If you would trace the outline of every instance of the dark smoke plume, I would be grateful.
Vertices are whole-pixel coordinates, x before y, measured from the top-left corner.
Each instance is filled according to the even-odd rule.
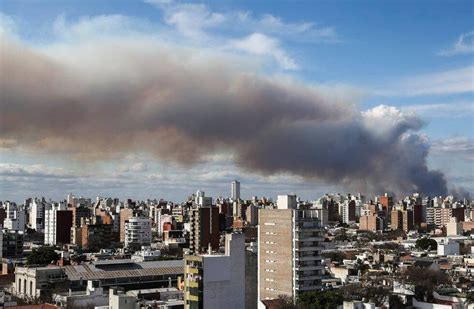
[[[393,107],[379,106],[366,112],[359,111],[354,105],[336,100],[316,88],[281,79],[265,77],[247,70],[239,70],[232,56],[207,54],[191,49],[177,48],[147,41],[119,40],[82,41],[75,44],[53,46],[41,49],[28,46],[4,37],[1,49],[0,102],[0,138],[18,147],[29,147],[57,153],[65,153],[86,158],[104,158],[137,150],[150,152],[159,159],[184,164],[193,164],[216,152],[231,152],[241,169],[267,175],[281,173],[288,173],[341,185],[351,189],[367,192],[384,192],[388,190],[401,193],[416,191],[432,195],[446,194],[447,188],[443,174],[428,169],[426,161],[428,150],[426,141],[416,132],[423,124],[414,115],[405,115]]]

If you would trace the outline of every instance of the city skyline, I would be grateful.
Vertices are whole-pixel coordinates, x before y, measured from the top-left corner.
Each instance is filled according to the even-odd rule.
[[[70,2],[59,5],[54,2],[4,1],[0,7],[1,74],[0,199],[21,202],[23,198],[43,195],[57,199],[70,192],[85,196],[113,196],[138,199],[157,198],[180,201],[199,188],[213,196],[228,195],[230,181],[241,180],[243,197],[292,193],[307,199],[334,192],[360,192],[371,194],[420,192],[435,195],[474,193],[473,61],[474,39],[469,0],[456,2],[377,3],[369,0],[364,6],[353,3],[302,2],[292,3],[215,2],[155,1],[133,2]]]

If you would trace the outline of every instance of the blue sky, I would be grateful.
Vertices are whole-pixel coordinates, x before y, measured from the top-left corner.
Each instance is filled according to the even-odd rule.
[[[76,37],[94,35],[106,35],[110,32],[127,31],[159,37],[169,43],[198,48],[214,48],[244,57],[250,62],[254,61],[260,73],[269,76],[283,76],[309,84],[342,92],[346,99],[359,105],[363,111],[381,104],[394,106],[406,113],[414,112],[425,124],[421,131],[431,143],[429,166],[444,172],[451,186],[462,186],[474,194],[474,126],[473,122],[474,100],[474,9],[471,1],[201,1],[13,1],[5,0],[0,5],[2,27],[28,45],[40,48]],[[162,197],[179,200],[200,187],[213,194],[227,195],[232,178],[242,179],[243,196],[262,195],[274,196],[278,193],[294,192],[306,198],[314,198],[329,190],[345,190],[339,186],[322,182],[310,182],[285,175],[268,177],[246,174],[227,159],[200,164],[189,170],[151,159],[145,154],[129,155],[114,161],[100,161],[86,164],[60,156],[4,148],[0,153],[0,199],[22,199],[28,195],[44,195],[58,198],[73,190],[79,195],[116,195],[122,197]],[[113,184],[117,175],[128,175],[121,186]],[[89,181],[98,170],[102,179],[92,186]],[[154,181],[143,181],[144,175]]]

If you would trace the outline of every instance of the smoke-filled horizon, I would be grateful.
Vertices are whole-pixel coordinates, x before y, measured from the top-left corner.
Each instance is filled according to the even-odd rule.
[[[219,152],[231,153],[237,166],[243,170],[264,175],[287,173],[340,185],[359,192],[384,192],[405,193],[418,192],[430,195],[443,195],[447,193],[447,183],[441,171],[430,170],[427,165],[428,143],[418,131],[424,123],[413,114],[404,114],[394,107],[381,105],[367,111],[361,111],[353,104],[339,99],[338,88],[332,94],[312,86],[281,78],[269,77],[249,69],[244,60],[229,54],[206,52],[137,39],[81,40],[75,43],[55,45],[37,48],[3,36],[2,43],[0,90],[0,140],[8,140],[12,147],[24,147],[79,157],[83,160],[102,159],[139,150],[153,154],[160,161],[191,165]]]

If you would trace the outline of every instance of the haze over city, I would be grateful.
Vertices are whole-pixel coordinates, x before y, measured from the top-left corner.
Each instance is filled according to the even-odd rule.
[[[293,192],[305,198],[313,198],[328,192],[348,192],[409,194],[413,192],[441,195],[451,192],[463,197],[473,192],[473,40],[472,13],[462,0],[448,5],[444,1],[402,3],[369,1],[367,6],[345,1],[333,6],[327,2],[276,3],[155,1],[133,2],[53,2],[3,1],[0,7],[1,62],[0,141],[0,191],[5,199],[20,201],[27,196],[63,197],[65,191],[87,196],[112,196],[138,198],[162,197],[180,201],[199,188],[214,195],[224,195],[232,179],[241,179],[248,198],[254,195],[276,196],[280,192]]]

